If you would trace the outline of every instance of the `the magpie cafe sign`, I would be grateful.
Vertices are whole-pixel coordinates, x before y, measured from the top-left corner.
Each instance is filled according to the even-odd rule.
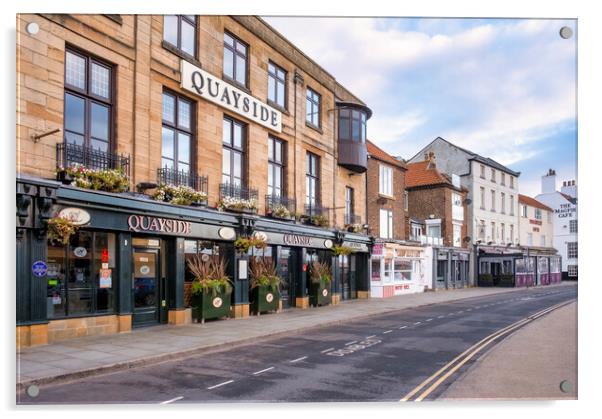
[[[181,87],[208,100],[271,129],[278,132],[282,132],[282,114],[277,110],[230,84],[220,79],[192,64],[182,59],[181,64]]]

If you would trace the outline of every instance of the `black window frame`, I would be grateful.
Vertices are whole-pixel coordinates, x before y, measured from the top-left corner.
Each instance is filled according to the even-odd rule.
[[[174,144],[173,171],[180,172],[179,167],[178,148],[178,133],[180,132],[190,136],[190,143],[189,147],[190,159],[188,163],[189,169],[188,175],[191,176],[196,172],[196,162],[197,158],[196,153],[196,101],[168,89],[163,89],[162,96],[162,107],[163,105],[163,97],[166,95],[174,98],[174,123],[163,119],[163,107],[161,112],[162,118],[162,133],[164,127],[165,127],[174,131]],[[188,129],[179,125],[179,105],[180,101],[187,102],[190,106],[190,128]],[[161,150],[161,167],[163,168],[163,161],[164,157]]]
[[[164,15],[163,24],[163,41],[168,45],[172,47],[180,53],[192,58],[197,59],[198,55],[198,36],[199,32],[198,27],[198,23],[199,19],[197,15],[192,15],[194,17],[194,21],[191,20],[189,16],[191,15]],[[192,25],[194,29],[194,39],[193,43],[194,53],[192,54],[182,49],[182,21]],[[177,19],[177,45],[175,45],[169,41],[165,39],[165,24],[167,16],[175,16]]]
[[[345,186],[345,219],[347,223],[351,223],[352,219],[355,214],[355,192],[353,188],[349,186]]]
[[[286,172],[286,142],[274,136],[270,135],[268,137],[268,142],[272,142],[272,153],[269,152],[270,148],[268,143],[268,172],[272,171],[272,180],[276,179],[274,175],[277,170],[280,171],[280,194],[274,194],[274,185],[269,185],[269,175],[268,178],[268,195],[273,196],[287,197],[286,178],[285,180]],[[280,161],[277,160],[276,155],[276,143],[279,143],[281,152]],[[269,193],[270,188],[272,188],[272,193]]]
[[[313,206],[320,206],[321,202],[321,196],[320,173],[320,156],[307,150],[306,155],[306,197],[305,201],[306,205]],[[312,205],[311,201],[312,195],[310,190],[307,186],[307,179],[315,179],[315,190],[313,196],[314,200],[314,204]],[[315,167],[316,169],[315,173],[311,172],[311,167]],[[315,165],[312,164],[312,160],[315,161]]]
[[[222,132],[222,152],[224,148],[230,150],[230,166],[229,181],[224,183],[224,176],[225,176],[223,164],[223,156],[222,159],[222,164],[221,183],[232,185],[237,185],[233,182],[234,176],[233,172],[234,162],[234,157],[235,153],[241,154],[240,183],[238,186],[245,187],[247,186],[247,176],[246,169],[247,165],[246,156],[246,149],[248,133],[247,132],[248,125],[245,123],[228,115],[224,114],[223,120],[228,120],[230,123],[230,134],[229,136],[230,142],[226,144],[223,140],[224,136]],[[234,144],[234,132],[235,126],[241,126],[241,146],[239,147]]]
[[[288,73],[285,69],[274,63],[271,59],[268,62],[268,81],[267,102],[274,107],[282,109],[286,111],[288,110],[288,89],[287,87]],[[284,91],[283,96],[284,104],[280,104],[277,102],[278,94],[278,85],[281,84]],[[274,100],[270,98],[271,92],[269,86],[269,81],[270,77],[274,79],[274,85],[276,89],[274,93],[275,95]],[[279,72],[283,73],[283,78],[279,78]],[[270,68],[274,66],[275,72],[271,72]]]
[[[249,44],[243,41],[228,31],[224,31],[223,50],[222,49],[223,55],[222,68],[223,78],[230,82],[231,82],[248,90],[249,86]],[[236,79],[237,70],[236,63],[237,62],[236,57],[237,55],[244,58],[245,66],[244,76],[245,78],[244,83],[242,83]],[[225,49],[227,49],[233,53],[233,59],[232,66],[233,72],[232,76],[226,74],[224,64],[226,59],[225,54]],[[239,50],[238,52],[237,44],[242,44],[245,48],[244,56]],[[226,41],[226,35],[233,39],[233,46],[230,46]]]
[[[322,120],[321,116],[322,100],[322,96],[318,92],[311,88],[312,87],[306,86],[306,124],[317,129],[321,130],[321,126]],[[307,105],[310,101],[312,105],[312,116],[314,113],[314,106],[317,106],[317,114],[318,124],[314,124],[313,120],[308,119],[308,112]],[[312,97],[310,99],[310,92]],[[317,97],[317,102],[315,101]]]
[[[83,146],[93,148],[91,142],[93,138],[98,141],[107,142],[107,148],[106,153],[112,153],[115,149],[114,123],[115,119],[114,103],[115,99],[115,66],[112,64],[77,48],[67,45],[65,48],[65,58],[63,84],[64,85],[63,100],[63,142],[67,145],[67,133],[72,133],[76,135],[83,136]],[[84,110],[83,133],[68,130],[66,126],[67,121],[66,112],[67,95],[68,95],[84,100]],[[83,89],[67,83],[67,54],[69,53],[84,59],[85,63],[85,85]],[[107,141],[97,138],[92,137],[91,127],[92,121],[91,109],[93,104],[108,108],[108,126]],[[109,99],[92,93],[91,82],[92,84],[92,63],[109,70]]]

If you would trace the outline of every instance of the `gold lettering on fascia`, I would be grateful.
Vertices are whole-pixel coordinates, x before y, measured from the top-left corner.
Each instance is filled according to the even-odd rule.
[[[296,245],[305,246],[309,246],[311,243],[311,237],[306,236],[302,236],[291,234],[284,234],[283,237],[283,241],[285,244]]]
[[[181,220],[177,220],[146,216],[142,215],[130,215],[128,218],[128,226],[130,231],[137,232],[151,232],[182,235],[190,235],[192,231],[192,226],[190,222]]]

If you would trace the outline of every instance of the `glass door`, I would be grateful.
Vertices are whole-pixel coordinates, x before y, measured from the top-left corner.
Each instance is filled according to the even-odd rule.
[[[161,287],[159,276],[159,253],[158,249],[134,249],[133,256],[133,288],[132,292],[134,301],[133,304],[133,322],[135,326],[153,324],[160,322],[160,313]]]
[[[296,264],[297,250],[287,247],[281,247],[279,253],[277,265],[279,274],[282,279],[280,286],[280,296],[283,309],[289,308],[294,306],[296,279],[296,270],[295,268]]]

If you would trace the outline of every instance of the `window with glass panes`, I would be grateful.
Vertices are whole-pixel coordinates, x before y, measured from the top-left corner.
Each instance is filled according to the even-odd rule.
[[[191,172],[193,136],[193,103],[189,100],[173,93],[165,91],[162,98],[162,154],[161,167],[184,173],[189,175]]]
[[[569,223],[569,232],[572,233],[577,233],[578,231],[578,224],[577,220],[570,220]]]
[[[223,124],[223,145],[222,168],[222,183],[240,186],[244,185],[244,155],[246,127],[243,123],[232,118],[224,117]]]
[[[285,196],[284,170],[285,142],[270,136],[268,139],[268,195],[275,196]]]
[[[193,15],[164,15],[163,40],[172,45],[181,51],[193,57],[196,57],[196,27],[197,17]]]
[[[391,167],[380,164],[379,167],[379,194],[390,196],[394,195],[393,194],[393,172]]]
[[[71,49],[66,49],[65,54],[64,107],[64,142],[88,147],[108,153],[112,147],[112,103],[113,99],[112,88],[112,66],[95,58]]]
[[[567,243],[567,257],[570,258],[577,258],[578,256],[578,243],[576,242],[571,242]]]
[[[286,108],[286,73],[283,69],[271,62],[268,62],[268,100],[277,105],[283,108]]]
[[[379,234],[381,238],[392,238],[393,234],[393,215],[392,211],[381,209],[380,210],[379,230]]]
[[[320,127],[320,122],[321,96],[316,92],[310,88],[307,88],[306,97],[306,121],[312,125],[316,127]]]
[[[345,191],[345,222],[348,224],[352,223],[355,220],[352,220],[354,213],[354,189],[350,187],[346,186]]]
[[[248,45],[227,32],[224,32],[224,54],[223,71],[225,76],[238,83],[244,86],[247,86],[247,75],[248,53]]]
[[[340,109],[339,114],[339,128],[338,139],[343,140],[364,143],[366,139],[366,113],[357,110],[345,109]]]
[[[307,151],[306,160],[306,205],[309,205],[311,207],[315,206],[319,204],[319,156]]]

